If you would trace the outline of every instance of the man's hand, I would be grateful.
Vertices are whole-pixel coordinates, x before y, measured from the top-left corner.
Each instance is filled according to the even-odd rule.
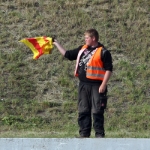
[[[99,88],[99,93],[104,93],[106,89],[107,84],[106,86],[106,84],[101,84]]]

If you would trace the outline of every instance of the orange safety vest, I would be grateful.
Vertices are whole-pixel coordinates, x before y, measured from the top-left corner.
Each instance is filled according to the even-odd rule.
[[[87,63],[86,77],[90,79],[99,80],[103,80],[104,78],[105,72],[106,72],[103,66],[103,63],[100,57],[101,55],[100,56],[102,48],[102,47],[100,47],[96,49],[94,53],[90,59]],[[77,58],[75,72],[75,76],[78,77],[77,68],[78,70],[78,65],[80,58],[81,55],[88,46],[86,45],[84,45],[79,52]]]

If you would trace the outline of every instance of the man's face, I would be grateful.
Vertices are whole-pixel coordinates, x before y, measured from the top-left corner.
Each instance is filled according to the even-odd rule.
[[[87,34],[85,34],[85,44],[89,46],[92,46],[93,44],[94,41],[95,43],[95,38],[93,37],[91,37]]]

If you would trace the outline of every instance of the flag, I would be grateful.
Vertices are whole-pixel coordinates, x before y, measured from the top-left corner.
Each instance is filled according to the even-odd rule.
[[[44,36],[41,37],[27,38],[21,40],[20,42],[22,42],[32,50],[33,54],[33,59],[38,59],[41,55],[46,54],[50,54],[53,48],[53,43],[52,38]]]

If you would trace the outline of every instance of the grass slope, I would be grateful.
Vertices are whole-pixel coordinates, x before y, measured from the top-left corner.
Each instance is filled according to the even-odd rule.
[[[132,0],[108,0],[104,1],[96,0],[58,0],[44,1],[40,0],[36,1],[32,0],[2,0],[0,4],[0,22],[1,26],[0,33],[0,77],[0,124],[1,128],[0,132],[1,137],[73,137],[78,135],[77,116],[77,90],[78,80],[74,78],[73,73],[75,62],[71,62],[66,60],[61,56],[56,48],[54,48],[52,54],[42,56],[36,61],[32,59],[32,53],[28,48],[18,41],[27,37],[44,36],[55,36],[66,49],[71,49],[84,43],[84,39],[83,34],[86,28],[96,28],[100,34],[100,41],[111,51],[113,59],[114,69],[113,75],[109,83],[109,96],[108,107],[105,114],[105,119],[106,137],[150,137],[150,121],[150,68],[150,46],[149,42],[150,32],[150,0]]]

